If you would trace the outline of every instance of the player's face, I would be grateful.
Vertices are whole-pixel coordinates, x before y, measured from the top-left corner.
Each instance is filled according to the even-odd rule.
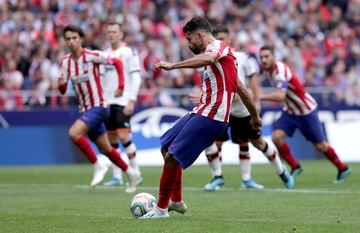
[[[76,51],[83,46],[82,45],[83,40],[77,32],[67,31],[65,34],[65,41],[68,47],[71,51]]]
[[[261,65],[264,70],[271,70],[273,68],[275,59],[274,54],[269,50],[261,50],[260,53],[260,57]]]
[[[204,49],[203,50],[203,45],[201,39],[200,32],[198,32],[194,31],[196,32],[186,33],[186,38],[188,42],[189,49],[195,54],[200,54]]]
[[[110,42],[111,44],[115,44],[119,42],[122,38],[122,33],[120,29],[119,25],[108,25],[107,28],[107,38]]]
[[[229,45],[231,41],[230,42],[230,37],[228,33],[222,32],[217,33],[216,35],[214,35],[216,39],[224,42]]]

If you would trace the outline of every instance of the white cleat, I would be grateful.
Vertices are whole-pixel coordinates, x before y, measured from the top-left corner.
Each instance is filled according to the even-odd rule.
[[[140,219],[144,219],[159,218],[167,218],[169,217],[169,213],[168,213],[167,209],[163,209],[156,207],[155,207],[152,209],[146,214],[140,217]]]
[[[185,214],[185,213],[187,210],[188,209],[186,204],[183,200],[179,202],[174,202],[170,200],[168,210],[169,212],[173,211],[177,212],[181,214]]]
[[[95,186],[96,186],[103,180],[108,169],[108,166],[105,165],[98,160],[94,165],[94,175],[90,185],[94,187]]]

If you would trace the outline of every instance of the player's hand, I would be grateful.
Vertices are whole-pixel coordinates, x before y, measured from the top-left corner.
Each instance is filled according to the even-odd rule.
[[[250,123],[253,129],[256,130],[261,130],[262,126],[262,121],[260,117],[258,116],[256,117],[252,117]]]
[[[173,69],[173,64],[168,62],[162,61],[159,62],[154,65],[156,67],[154,68],[160,69],[169,70]]]
[[[117,89],[114,94],[115,97],[121,97],[123,94],[123,89]]]
[[[131,116],[133,114],[135,106],[135,102],[133,101],[129,101],[128,105],[125,106],[123,110],[124,115],[129,116]]]
[[[188,95],[190,100],[195,104],[199,104],[200,103],[201,93],[191,93]]]

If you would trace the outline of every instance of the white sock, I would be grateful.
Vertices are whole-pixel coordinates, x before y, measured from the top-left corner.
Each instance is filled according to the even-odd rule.
[[[118,167],[116,165],[112,164],[113,173],[113,177],[116,178],[120,180],[122,180],[122,170]]]
[[[129,160],[129,165],[133,168],[138,172],[140,173],[139,166],[137,162],[136,155],[136,148],[135,144],[131,142],[131,144],[125,147],[125,152],[127,153]],[[128,156],[131,155],[133,156]]]
[[[212,173],[213,177],[218,176],[222,176],[222,163],[220,159],[220,156],[218,156],[218,157],[214,159],[210,162],[209,163]]]
[[[275,167],[277,174],[282,174],[284,170],[283,165],[281,161],[277,152],[276,148],[275,148],[271,145],[267,143],[267,150],[264,152],[263,153],[268,159],[271,164]]]
[[[127,175],[135,175],[136,173],[136,171],[130,166],[129,165],[125,172]]]
[[[240,168],[242,179],[243,180],[247,180],[251,179],[251,163],[250,159],[240,159]]]
[[[205,149],[205,153],[208,159],[209,165],[212,175],[212,177],[218,176],[222,176],[222,168],[221,157],[220,157],[218,149],[215,143],[213,143],[213,144]]]

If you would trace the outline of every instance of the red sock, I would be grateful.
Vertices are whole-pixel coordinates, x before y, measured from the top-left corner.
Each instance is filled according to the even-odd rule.
[[[177,173],[177,178],[175,183],[174,188],[171,195],[171,200],[175,202],[179,202],[182,201],[182,167],[180,166],[178,166]]]
[[[120,154],[117,150],[112,147],[112,149],[110,153],[108,154],[107,155],[110,160],[116,165],[124,171],[126,171],[128,167],[128,166],[125,161],[121,158]]]
[[[91,146],[88,139],[84,136],[82,136],[76,141],[73,142],[77,145],[77,146],[87,158],[93,165],[97,160],[97,157],[95,152]]]
[[[164,165],[163,170],[160,181],[159,195],[159,199],[157,205],[158,207],[166,209],[168,206],[171,195],[175,185],[176,179],[177,178],[178,166],[166,165]]]
[[[293,169],[300,167],[300,165],[291,152],[289,147],[287,143],[285,142],[282,146],[278,148],[280,154],[283,158],[291,167]]]
[[[342,162],[336,153],[334,149],[330,146],[329,145],[327,152],[324,153],[324,154],[327,158],[328,159],[336,166],[339,171],[343,171],[346,167],[346,164]]]

